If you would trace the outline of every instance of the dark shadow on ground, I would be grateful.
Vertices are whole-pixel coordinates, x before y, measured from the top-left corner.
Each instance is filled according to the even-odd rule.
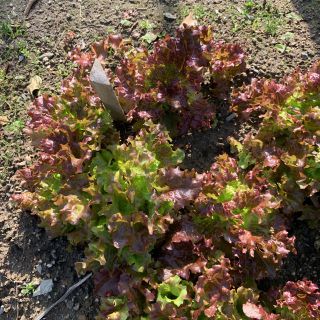
[[[303,19],[303,23],[307,23],[309,30],[311,39],[317,44],[317,48],[319,52],[320,48],[320,0],[291,0],[297,10],[299,14]]]
[[[302,221],[297,218],[291,225],[291,232],[296,238],[295,246],[298,254],[290,254],[285,261],[279,276],[281,281],[284,283],[287,281],[297,281],[303,279],[304,277],[320,285],[320,280],[319,276],[320,272],[320,238],[319,229],[315,228],[310,228],[306,222]]]

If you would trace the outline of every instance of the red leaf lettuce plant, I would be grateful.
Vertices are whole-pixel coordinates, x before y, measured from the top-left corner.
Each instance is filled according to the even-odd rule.
[[[74,51],[71,55],[72,59],[79,65],[86,68],[92,65],[95,58],[99,58],[104,65],[111,54],[116,52],[119,62],[114,74],[108,70],[120,103],[129,121],[138,121],[137,127],[147,120],[164,123],[173,135],[184,134],[193,129],[209,128],[215,118],[215,103],[207,99],[203,93],[202,86],[206,83],[210,83],[211,98],[227,98],[234,77],[245,70],[245,55],[239,44],[226,44],[221,41],[214,41],[211,28],[203,26],[191,26],[185,25],[178,28],[175,37],[168,36],[155,42],[152,50],[143,47],[136,49],[132,48],[129,43],[118,36],[110,36],[105,40],[93,45],[90,53],[81,53],[79,49]]]
[[[183,134],[192,129],[198,129],[210,126],[215,115],[215,108],[212,102],[208,101],[200,89],[206,80],[210,80],[216,96],[224,96],[230,87],[231,79],[245,69],[244,53],[238,44],[226,44],[213,41],[211,29],[207,27],[192,27],[185,25],[177,30],[175,38],[168,36],[156,42],[150,53],[145,47],[132,52],[125,57],[117,68],[114,81],[121,105],[127,113],[128,120],[137,119],[159,121],[164,122],[173,134]]]
[[[255,165],[261,169],[282,198],[282,205],[286,213],[302,212],[304,218],[310,220],[319,219],[318,212],[320,208],[319,196],[320,186],[320,63],[316,62],[307,73],[303,74],[298,70],[278,83],[273,80],[260,80],[254,79],[251,84],[238,90],[233,93],[233,108],[246,118],[254,113],[258,113],[262,121],[257,132],[248,134],[241,145],[233,140],[233,143],[238,150],[242,166]]]
[[[168,37],[156,43],[151,53],[144,49],[129,53],[121,63],[114,80],[121,104],[125,107],[129,118],[146,120],[135,135],[121,141],[107,111],[92,90],[89,80],[89,70],[95,58],[105,61],[108,50],[119,48],[125,51],[121,37],[112,37],[94,46],[93,53],[72,52],[71,57],[78,66],[72,78],[64,82],[61,95],[56,97],[42,96],[35,101],[28,112],[31,118],[26,129],[38,151],[38,158],[31,167],[18,171],[28,191],[14,196],[15,200],[39,216],[43,224],[54,236],[66,235],[72,244],[82,243],[85,248],[85,259],[76,265],[79,273],[90,270],[95,272],[95,291],[102,297],[100,314],[96,319],[199,319],[295,319],[299,318],[314,319],[319,318],[319,290],[311,281],[288,282],[283,288],[276,288],[276,294],[267,296],[258,290],[257,282],[264,278],[273,278],[285,257],[294,250],[294,237],[289,237],[281,210],[302,205],[302,196],[312,198],[319,190],[318,168],[319,145],[318,68],[318,64],[306,75],[296,73],[279,84],[266,80],[254,81],[252,85],[234,94],[234,109],[248,113],[259,111],[264,119],[257,134],[246,138],[242,144],[233,140],[233,144],[238,150],[238,160],[222,154],[207,173],[199,174],[194,171],[181,170],[178,166],[183,161],[183,151],[174,149],[167,131],[159,124],[152,123],[150,119],[163,121],[168,114],[177,118],[173,121],[179,133],[209,125],[215,111],[201,93],[201,86],[206,78],[217,85],[214,94],[222,94],[234,75],[243,69],[243,54],[238,46],[213,42],[209,28],[184,26],[178,29],[176,38]],[[292,190],[299,196],[294,203],[288,193]]]

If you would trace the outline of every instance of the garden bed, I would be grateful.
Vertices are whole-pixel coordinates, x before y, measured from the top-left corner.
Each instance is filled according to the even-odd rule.
[[[40,2],[35,5],[26,21],[22,22],[25,3],[16,2],[8,3],[1,2],[1,21],[8,21],[8,14],[13,20],[13,34],[3,29],[0,57],[1,70],[7,75],[0,77],[2,90],[0,94],[1,112],[9,121],[1,127],[1,149],[0,164],[1,168],[0,255],[0,279],[1,287],[0,298],[3,309],[0,319],[32,319],[42,310],[49,306],[79,279],[74,270],[74,263],[82,259],[82,248],[70,248],[67,241],[62,238],[51,240],[41,228],[37,227],[38,219],[15,208],[9,199],[14,192],[19,191],[19,182],[12,177],[14,173],[32,161],[33,149],[22,131],[26,118],[26,109],[31,100],[26,90],[30,75],[39,75],[43,79],[42,92],[56,93],[62,79],[69,75],[71,68],[66,56],[68,32],[76,33],[71,45],[80,44],[85,49],[94,40],[99,40],[112,31],[120,32],[125,36],[134,38],[136,45],[150,38],[150,34],[161,37],[164,32],[172,33],[192,7],[200,24],[212,24],[217,39],[240,43],[247,53],[247,70],[237,81],[248,83],[253,76],[278,79],[298,66],[305,70],[319,57],[319,12],[318,2],[289,1],[273,1],[271,10],[252,10],[245,5],[249,1],[193,1],[98,1],[75,2],[56,1]],[[185,150],[186,158],[182,166],[186,168],[194,168],[201,172],[209,169],[215,157],[224,152],[231,152],[226,140],[228,136],[241,137],[252,128],[260,126],[255,122],[241,125],[237,119],[229,120],[227,108],[217,114],[216,127],[175,139],[175,145]],[[296,221],[289,232],[297,237],[297,256],[291,255],[285,262],[285,267],[278,279],[282,282],[299,280],[305,277],[315,282],[319,281],[319,232],[310,229],[305,222]],[[93,319],[97,309],[97,304],[92,294],[92,285],[89,281],[67,299],[65,304],[50,313],[45,319]],[[49,296],[33,298],[20,292],[23,286],[47,278],[54,279],[54,289]],[[171,20],[163,15],[169,11],[177,17]],[[98,38],[92,39],[93,34]]]

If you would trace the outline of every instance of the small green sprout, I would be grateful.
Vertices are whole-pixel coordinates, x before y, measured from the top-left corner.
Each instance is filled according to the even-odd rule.
[[[149,44],[153,43],[158,37],[158,35],[151,32],[146,33],[143,37],[142,35],[141,39],[142,40]]]
[[[132,22],[126,19],[124,19],[120,21],[120,24],[125,27],[129,27],[132,26]]]
[[[193,7],[184,5],[186,6],[181,7],[180,12],[182,17],[184,17],[188,16],[189,13],[192,12],[195,19],[201,22],[204,22],[204,20],[215,20],[218,14],[218,13],[207,9],[204,5],[200,4],[195,4],[197,5],[191,6]]]
[[[276,35],[281,24],[281,19],[278,17],[269,14],[262,18],[263,22],[263,26],[266,33],[272,36],[274,36]]]
[[[36,284],[32,282],[28,283],[27,283],[22,287],[21,294],[25,296],[32,294],[35,291],[37,284]]]
[[[106,29],[106,33],[109,34],[115,33],[115,28],[112,26],[108,26]]]
[[[149,21],[147,20],[141,20],[139,23],[139,27],[144,30],[151,31],[153,28],[154,30],[155,25]]]
[[[17,133],[21,132],[21,131],[24,127],[25,126],[23,121],[19,119],[18,119],[5,126],[4,129],[6,132],[13,133]]]
[[[256,5],[254,1],[250,0],[251,1],[246,1],[244,5],[245,9],[249,11],[250,11],[255,8]]]
[[[1,37],[7,40],[12,40],[24,34],[25,33],[25,29],[21,26],[19,25],[15,25],[7,21],[4,21],[0,23],[0,33]]]

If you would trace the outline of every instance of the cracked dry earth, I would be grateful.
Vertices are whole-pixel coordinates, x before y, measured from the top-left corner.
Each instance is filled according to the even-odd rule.
[[[14,39],[8,39],[2,31],[0,41],[0,67],[5,76],[0,78],[0,115],[6,118],[6,125],[0,123],[0,320],[34,319],[40,312],[54,303],[71,285],[79,280],[74,270],[74,263],[82,258],[82,248],[70,248],[64,238],[52,239],[38,224],[38,218],[16,208],[10,201],[10,196],[22,188],[13,176],[16,170],[32,162],[33,150],[22,129],[27,118],[26,110],[31,101],[26,88],[31,76],[38,75],[43,79],[41,92],[57,93],[62,79],[68,75],[72,67],[68,62],[64,40],[69,31],[76,33],[74,44],[87,48],[91,42],[101,39],[109,32],[116,32],[133,38],[138,45],[145,32],[139,22],[145,19],[154,24],[153,33],[160,35],[166,32],[172,33],[190,8],[194,9],[201,24],[212,24],[216,38],[241,43],[247,53],[248,68],[245,79],[255,76],[273,77],[278,78],[291,71],[298,66],[304,69],[320,56],[320,0],[282,0],[267,1],[276,13],[275,17],[258,22],[254,26],[243,18],[243,8],[246,1],[216,0],[201,1],[155,0],[57,0],[38,0],[25,20],[23,13],[27,4],[27,0],[0,0],[0,24],[7,22],[24,31]],[[218,115],[219,121],[216,128],[183,137],[175,142],[187,152],[186,167],[194,167],[198,170],[206,170],[216,155],[229,149],[225,138],[239,131],[239,125],[234,121],[226,122],[227,113]],[[297,237],[298,256],[288,258],[284,272],[279,277],[280,281],[300,279],[304,276],[319,283],[320,267],[320,231],[312,230],[298,220],[292,231]],[[84,320],[94,319],[97,302],[93,294],[92,282],[88,281],[46,316],[47,320],[75,319]],[[44,279],[52,279],[54,284],[52,292],[48,295],[36,297],[22,294],[21,290],[26,283],[38,283]],[[175,19],[165,19],[164,12],[174,14]],[[131,21],[130,27],[122,23],[124,19]],[[241,130],[251,129],[250,124]]]

